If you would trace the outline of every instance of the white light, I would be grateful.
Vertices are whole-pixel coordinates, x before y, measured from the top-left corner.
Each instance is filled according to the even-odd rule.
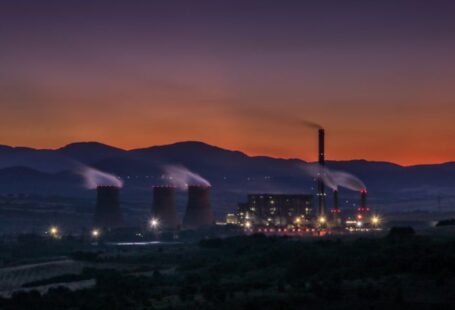
[[[252,225],[251,222],[247,222],[246,221],[245,226],[247,229],[251,228]]]
[[[360,227],[362,227],[362,222],[358,221],[360,222],[357,222],[357,226]]]
[[[100,231],[96,229],[94,229],[94,231],[93,229],[91,233],[93,238],[94,236],[95,238],[99,236],[100,235]]]
[[[150,221],[150,225],[153,229],[154,228],[158,227],[159,223],[158,219],[154,218],[153,217]]]
[[[319,219],[319,223],[322,224],[326,223],[326,218],[324,217],[320,217]]]

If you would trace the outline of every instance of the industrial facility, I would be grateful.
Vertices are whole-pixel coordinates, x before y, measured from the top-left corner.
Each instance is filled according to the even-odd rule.
[[[237,214],[239,224],[248,228],[253,227],[280,227],[303,226],[311,223],[313,207],[313,195],[269,194],[249,194],[247,203],[240,203]]]
[[[317,181],[317,205],[316,212],[313,212],[314,196],[310,194],[297,194],[293,195],[283,194],[249,194],[247,203],[240,203],[237,212],[226,216],[226,223],[240,226],[249,231],[281,233],[310,232],[338,233],[348,231],[352,232],[377,230],[381,228],[379,216],[372,214],[367,204],[367,191],[365,187],[360,190],[360,202],[355,214],[351,217],[343,216],[342,211],[339,206],[339,194],[336,184],[332,184],[333,190],[333,207],[327,212],[326,180],[331,179],[326,175],[328,171],[325,167],[325,132],[324,128],[318,128],[318,161],[316,183]]]
[[[367,204],[367,190],[363,183],[353,176],[358,182],[356,187],[346,187],[350,190],[359,189],[359,194],[360,201],[353,214],[349,214],[340,208],[338,185],[347,186],[326,167],[325,148],[325,129],[318,127],[318,161],[317,168],[313,174],[314,180],[317,184],[316,193],[297,193],[293,194],[277,193],[251,193],[247,195],[247,201],[239,204],[235,214],[227,214],[225,223],[239,226],[248,231],[273,232],[317,232],[332,233],[366,231],[374,229],[380,229],[380,219],[377,215],[373,214]],[[177,188],[172,185],[153,186],[153,201],[149,223],[153,230],[177,232],[182,229],[189,230],[197,230],[213,226],[215,221],[210,198],[212,187],[200,177],[195,184],[185,185],[187,192],[187,202],[183,220],[179,219],[176,206],[176,196]],[[123,221],[119,201],[120,186],[97,186],[97,201],[95,215],[95,228],[105,230],[122,227]],[[331,208],[327,209],[327,200],[326,187],[332,189],[333,199],[333,204]]]

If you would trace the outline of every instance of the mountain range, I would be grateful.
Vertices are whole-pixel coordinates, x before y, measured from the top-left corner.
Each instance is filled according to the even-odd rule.
[[[58,149],[37,149],[21,147],[0,146],[0,193],[25,193],[60,196],[92,197],[93,193],[83,187],[83,180],[76,172],[83,164],[119,176],[124,180],[125,186],[122,196],[129,199],[149,198],[151,185],[162,185],[163,168],[169,165],[183,166],[207,179],[213,186],[214,200],[217,205],[234,205],[249,192],[273,192],[314,193],[314,180],[301,167],[308,163],[298,159],[284,159],[261,156],[249,156],[241,152],[224,149],[199,142],[190,141],[138,149],[126,150],[95,142],[87,142],[73,143]],[[441,198],[448,207],[452,206],[452,193],[455,186],[455,162],[441,164],[412,166],[408,167],[386,162],[374,162],[362,160],[328,161],[327,166],[334,169],[351,173],[362,179],[368,188],[370,200],[383,207],[432,208],[441,203]],[[342,194],[350,199],[356,199],[357,193],[343,190]]]

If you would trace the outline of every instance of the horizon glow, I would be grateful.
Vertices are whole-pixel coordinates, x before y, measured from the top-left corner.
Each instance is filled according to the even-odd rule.
[[[57,1],[5,0],[0,5],[0,35],[3,39],[0,54],[0,144],[41,148],[55,148],[77,141],[97,141],[125,149],[130,149],[190,140],[195,140],[248,154],[316,161],[316,132],[295,122],[295,117],[322,124],[327,131],[327,160],[361,159],[393,162],[406,165],[455,161],[455,101],[455,20],[452,15],[455,5],[454,1],[394,1],[341,3],[334,0],[331,5],[298,1],[231,1],[190,3],[183,1],[119,1],[91,0]]]

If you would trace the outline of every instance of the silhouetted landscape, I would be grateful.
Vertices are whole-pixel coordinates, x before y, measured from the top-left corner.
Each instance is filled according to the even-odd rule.
[[[274,310],[329,309],[338,310],[451,309],[455,303],[455,73],[455,0],[310,1],[290,0],[0,0],[0,310]]]

